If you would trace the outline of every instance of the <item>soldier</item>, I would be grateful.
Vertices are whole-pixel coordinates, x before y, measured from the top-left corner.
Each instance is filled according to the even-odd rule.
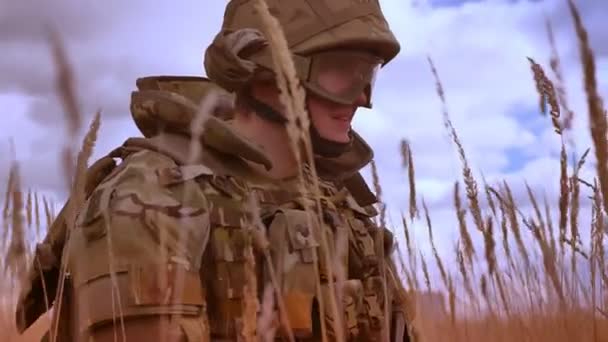
[[[306,103],[311,122],[311,138],[320,188],[321,213],[311,219],[317,195],[296,178],[300,169],[290,145],[278,89],[274,80],[271,52],[251,0],[232,0],[227,5],[222,28],[205,54],[205,67],[209,78],[169,76],[140,78],[131,100],[131,113],[144,138],[132,138],[90,167],[86,187],[87,200],[70,231],[62,211],[43,242],[37,246],[37,259],[17,310],[17,325],[22,332],[47,310],[44,302],[54,303],[59,341],[109,341],[113,339],[179,341],[234,341],[267,331],[255,330],[257,305],[266,289],[280,293],[274,309],[278,314],[277,338],[321,342],[323,329],[331,340],[408,341],[401,293],[389,259],[393,240],[387,230],[373,225],[375,199],[358,171],[372,159],[372,150],[349,126],[357,107],[370,107],[375,72],[395,57],[400,47],[388,27],[377,1],[268,0],[269,9],[282,23],[299,76],[307,92]],[[63,291],[58,291],[62,260],[68,266]],[[260,324],[269,330],[277,326],[274,321]]]

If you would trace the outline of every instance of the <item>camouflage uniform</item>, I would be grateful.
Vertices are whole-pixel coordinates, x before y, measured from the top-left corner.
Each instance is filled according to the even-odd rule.
[[[258,297],[261,302],[264,288],[271,282],[270,271],[275,270],[290,328],[299,341],[320,341],[319,300],[324,302],[326,325],[333,337],[331,321],[340,320],[347,340],[380,341],[386,310],[392,323],[404,311],[398,302],[399,286],[388,277],[388,298],[384,298],[381,266],[389,263],[381,258],[381,250],[391,253],[392,235],[373,223],[375,199],[358,171],[372,159],[372,150],[354,131],[347,150],[337,156],[316,156],[316,164],[320,177],[322,217],[311,220],[307,211],[314,201],[313,194],[302,192],[296,180],[274,181],[255,171],[248,162],[272,167],[264,152],[232,130],[229,122],[219,118],[230,106],[234,89],[219,81],[220,87],[207,79],[195,77],[150,77],[137,80],[138,90],[132,93],[131,108],[133,119],[145,137],[131,139],[91,166],[88,173],[85,206],[79,209],[74,230],[66,234],[65,214],[61,213],[36,251],[37,259],[30,272],[30,280],[21,295],[17,313],[17,326],[22,332],[46,311],[45,302],[63,305],[58,320],[60,341],[111,341],[125,333],[129,340],[160,340],[162,331],[167,341],[239,341],[244,322],[248,260],[248,251],[253,247]],[[208,96],[216,97],[200,136],[199,153],[192,153],[191,125],[199,109],[198,104]],[[370,27],[366,13],[378,10],[376,1],[360,2],[336,18],[360,28]],[[336,317],[331,314],[328,292],[342,275],[340,314]],[[57,290],[60,261],[66,261],[68,277],[61,297]],[[225,24],[240,13],[237,9],[248,1],[232,0],[226,13]],[[255,222],[261,222],[269,243],[254,243]],[[335,271],[332,280],[326,260],[332,260],[344,274]],[[394,48],[394,40],[384,37],[384,48]],[[319,248],[324,234],[329,244],[329,251]],[[255,26],[246,16],[238,19],[246,25]],[[258,207],[249,204],[252,197],[260,201]],[[319,5],[320,1],[303,1],[296,4],[313,3]],[[263,255],[272,257],[268,265]],[[391,323],[391,332],[399,325]],[[277,336],[287,336],[280,329]]]

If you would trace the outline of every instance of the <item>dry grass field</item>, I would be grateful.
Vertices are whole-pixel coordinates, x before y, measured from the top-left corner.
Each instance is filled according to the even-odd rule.
[[[571,115],[588,115],[593,144],[585,154],[570,163],[568,145],[562,138],[560,170],[560,193],[558,198],[543,197],[529,189],[529,203],[515,203],[509,183],[488,184],[474,176],[448,112],[449,89],[443,89],[440,74],[429,57],[429,70],[436,78],[437,100],[444,104],[443,119],[451,138],[462,163],[462,179],[454,180],[454,216],[458,222],[459,238],[454,243],[453,260],[443,260],[432,242],[437,230],[424,202],[417,197],[415,174],[416,154],[404,140],[400,153],[404,163],[404,172],[409,178],[410,203],[400,227],[389,227],[405,239],[397,247],[393,267],[403,284],[403,297],[407,298],[414,332],[420,341],[608,341],[608,277],[603,239],[608,233],[606,215],[608,211],[608,136],[607,113],[598,91],[594,58],[583,23],[572,0],[570,8],[578,38],[588,111],[574,113],[569,109],[560,79],[559,58],[553,58],[548,69],[530,57],[531,82],[536,85],[544,112],[549,112],[556,134],[561,135],[570,129]],[[55,215],[49,199],[20,186],[18,164],[11,169],[7,193],[2,202],[2,259],[4,275],[0,279],[3,303],[0,312],[0,341],[37,341],[48,327],[49,318],[45,315],[21,337],[16,334],[14,324],[14,304],[19,284],[32,260],[34,241],[41,238]],[[274,48],[276,65],[283,71],[278,76],[279,85],[291,95],[283,99],[292,117],[305,121],[302,92],[293,78],[293,65],[285,51],[283,36],[276,22],[266,14],[267,33]],[[72,193],[74,200],[66,213],[72,218],[78,205],[84,201],[84,173],[94,146],[100,120],[97,114],[75,160],[65,159],[66,169],[73,184]],[[54,42],[59,91],[66,107],[66,124],[76,132],[82,120],[76,106],[70,82],[70,69],[65,60],[61,44],[59,38]],[[425,255],[418,250],[409,230],[415,219],[427,226],[433,254]],[[591,154],[598,161],[593,178],[583,179],[578,173]],[[428,292],[439,292],[445,300],[445,305],[432,306],[420,299]],[[581,207],[592,207],[590,225],[581,225]],[[289,127],[294,143],[300,141],[300,128],[293,119]],[[374,166],[375,189],[380,197],[382,193]],[[521,208],[530,204],[534,211],[525,213]],[[437,270],[439,281],[434,281],[431,270]],[[472,243],[480,236],[483,244]],[[260,8],[264,9],[264,0],[258,0]],[[557,204],[558,210],[553,211],[551,203]],[[384,212],[378,222],[385,222]]]

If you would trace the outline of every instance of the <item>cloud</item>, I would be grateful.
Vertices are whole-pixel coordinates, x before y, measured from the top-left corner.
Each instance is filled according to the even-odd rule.
[[[16,143],[18,158],[24,171],[24,185],[40,189],[47,189],[61,198],[65,196],[65,189],[59,157],[65,138],[62,105],[56,93],[56,67],[52,59],[47,29],[52,26],[59,34],[75,77],[74,82],[76,93],[86,125],[98,109],[102,109],[102,128],[94,157],[99,157],[123,142],[127,137],[140,135],[130,119],[129,106],[130,93],[134,88],[137,77],[153,75],[174,74],[202,75],[202,54],[221,23],[224,3],[195,1],[152,5],[142,0],[124,1],[110,0],[97,4],[68,0],[55,1],[52,5],[43,0],[27,0],[19,2],[0,0],[0,50],[4,51],[0,63],[0,104],[6,112],[0,131],[0,142],[4,152],[10,138]],[[6,180],[10,159],[0,159],[0,180]],[[41,168],[50,171],[41,174]],[[2,182],[0,190],[6,185]]]
[[[104,24],[109,24],[122,20],[137,7],[128,3],[121,3],[117,1],[108,1],[103,4],[99,3],[85,3],[75,0],[64,0],[55,2],[51,7],[43,0],[23,0],[18,2],[3,0],[2,5],[3,10],[0,16],[0,41],[27,41],[32,42],[44,40],[49,26],[53,26],[60,31],[62,35],[71,40],[82,41],[96,37],[105,31]]]
[[[202,53],[220,25],[223,11],[221,3],[191,2],[176,4],[161,4],[152,6],[141,0],[125,2],[114,0],[106,1],[102,4],[91,4],[78,1],[64,0],[54,2],[52,7],[42,0],[26,0],[21,2],[10,2],[3,9],[0,19],[0,48],[3,52],[3,57],[0,61],[0,71],[4,77],[0,81],[0,92],[19,92],[33,97],[34,104],[28,114],[33,120],[47,124],[58,124],[62,110],[56,97],[55,75],[56,69],[51,56],[47,28],[52,27],[57,30],[66,50],[69,62],[74,70],[76,90],[83,112],[90,116],[99,108],[103,108],[107,115],[123,117],[128,114],[129,92],[134,89],[136,77],[153,74],[183,74],[202,75]]]
[[[596,54],[603,57],[608,55],[608,33],[605,28],[605,14],[608,10],[608,3],[601,1],[574,1],[580,13],[584,25],[588,32],[591,44],[594,49]],[[574,35],[574,27],[567,1],[557,1],[553,6],[549,8],[548,14],[551,18],[552,25],[558,34],[567,35]],[[576,50],[572,49],[570,53],[577,54]],[[575,44],[574,40],[569,44]],[[529,24],[532,25],[532,19]]]

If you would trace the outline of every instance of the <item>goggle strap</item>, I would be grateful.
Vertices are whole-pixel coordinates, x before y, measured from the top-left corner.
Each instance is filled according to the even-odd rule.
[[[291,54],[292,59],[294,63],[294,66],[299,77],[301,77],[300,73],[308,74],[312,62],[311,58],[295,54]],[[265,54],[260,54],[252,58],[256,63],[270,70],[274,70],[274,65],[271,53],[263,53]]]
[[[287,123],[288,121],[283,115],[270,106],[258,100],[251,96],[247,92],[242,95],[242,100],[258,115],[270,121],[283,125]]]

